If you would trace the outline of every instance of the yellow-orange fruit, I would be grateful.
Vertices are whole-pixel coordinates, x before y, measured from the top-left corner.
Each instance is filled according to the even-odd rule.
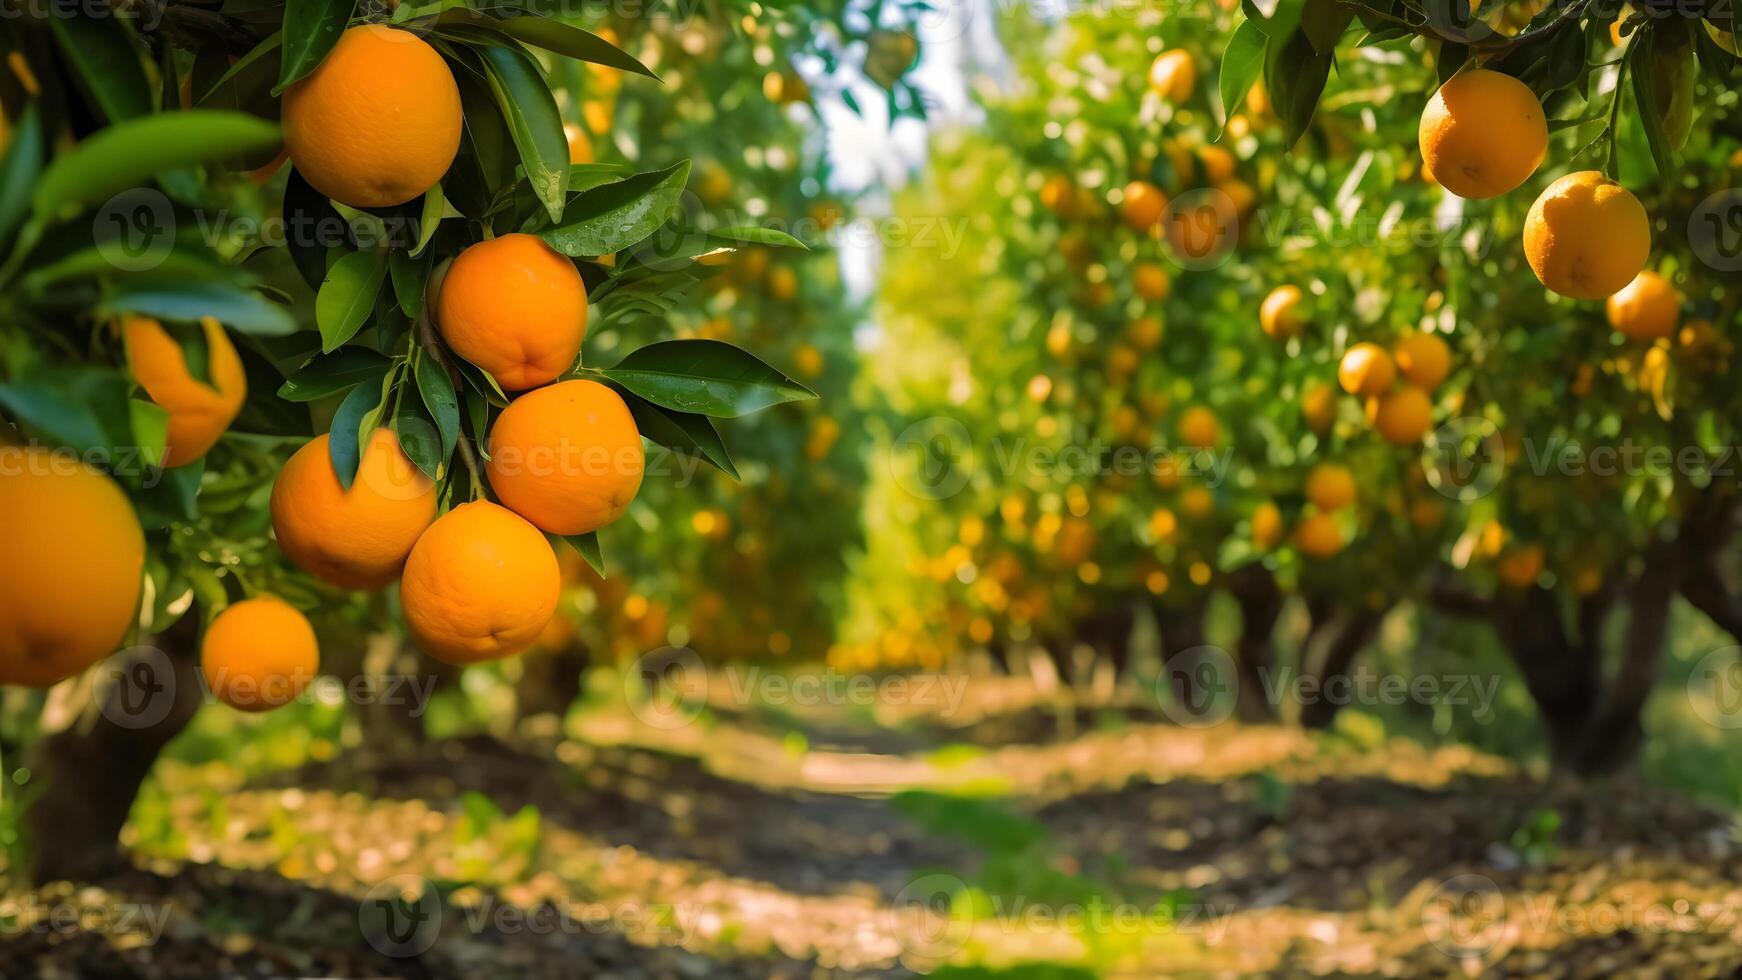
[[[1210,184],[1220,186],[1233,180],[1236,169],[1236,160],[1233,154],[1223,147],[1212,145],[1198,147],[1197,154],[1199,162],[1203,168],[1205,176]]]
[[[1207,407],[1195,406],[1183,412],[1178,426],[1180,438],[1186,446],[1202,449],[1213,448],[1220,439],[1220,426],[1217,417]]]
[[[1509,549],[1495,560],[1495,571],[1500,580],[1510,588],[1522,590],[1533,586],[1543,570],[1545,562],[1543,549],[1538,545],[1528,545]]]
[[[1338,377],[1341,387],[1350,394],[1360,396],[1372,396],[1384,393],[1394,383],[1395,369],[1390,355],[1382,348],[1370,342],[1362,342],[1354,345],[1346,351],[1339,365]]]
[[[1412,385],[1406,385],[1391,393],[1379,397],[1374,422],[1376,428],[1385,440],[1395,445],[1410,445],[1420,442],[1432,426],[1432,403],[1424,391]]]
[[[421,195],[443,177],[457,154],[463,123],[461,101],[455,79],[439,52],[413,33],[378,25],[363,25],[347,29],[318,68],[285,91],[282,108],[285,145],[298,172],[319,192],[354,208],[397,206]]]
[[[1431,391],[1438,387],[1450,373],[1451,357],[1448,345],[1438,335],[1419,332],[1412,332],[1401,339],[1395,347],[1394,354],[1397,369],[1408,382],[1426,391]]]
[[[372,590],[384,586],[397,577],[414,543],[436,517],[436,487],[403,452],[393,431],[379,427],[371,435],[349,490],[342,488],[330,457],[330,437],[324,433],[303,446],[282,467],[270,496],[270,513],[279,548],[293,564],[329,584],[346,589]]]
[[[569,153],[569,163],[574,164],[589,164],[594,162],[594,156],[589,137],[584,129],[572,123],[565,123],[563,127]]]
[[[1305,495],[1319,510],[1327,513],[1339,510],[1351,504],[1356,500],[1358,492],[1357,484],[1351,472],[1341,464],[1323,463],[1316,466],[1309,474],[1305,484]]]
[[[1675,288],[1657,273],[1648,270],[1641,272],[1626,286],[1609,297],[1606,304],[1607,319],[1613,329],[1632,340],[1653,341],[1671,336],[1679,325],[1680,316],[1679,301]]]
[[[319,666],[318,640],[312,626],[301,612],[276,597],[262,597],[231,604],[207,627],[201,646],[201,671],[213,696],[235,709],[259,713],[280,707],[296,699],[315,677]]]
[[[543,385],[569,370],[576,363],[588,325],[588,304],[585,285],[572,262],[535,236],[516,232],[469,246],[453,261],[441,283],[436,315],[442,338],[466,360],[490,373],[504,389],[516,391]]]
[[[589,380],[572,380],[522,395],[504,409],[490,432],[489,482],[504,505],[543,531],[561,535],[583,534],[604,527],[619,518],[636,496],[644,473],[644,450],[633,416],[621,397],[608,386]]]
[[[1282,540],[1285,528],[1281,513],[1274,503],[1266,501],[1256,506],[1251,519],[1251,533],[1254,546],[1258,551],[1269,551],[1278,545]]]
[[[1305,298],[1302,290],[1293,285],[1285,285],[1276,288],[1267,295],[1261,305],[1260,314],[1261,327],[1266,334],[1277,339],[1285,339],[1298,335],[1305,322],[1298,308]]]
[[[1420,148],[1425,164],[1443,187],[1462,198],[1493,199],[1518,187],[1533,174],[1547,154],[1548,130],[1541,103],[1530,88],[1516,78],[1491,70],[1479,69],[1463,71],[1444,83],[1423,109],[1419,130]]]
[[[1165,269],[1157,263],[1138,263],[1133,269],[1133,286],[1139,298],[1149,302],[1160,302],[1166,298],[1170,290],[1170,279]]]
[[[1342,529],[1334,518],[1327,514],[1315,513],[1305,517],[1297,524],[1295,535],[1296,545],[1303,554],[1309,557],[1322,559],[1332,557],[1341,551],[1345,545]]]
[[[405,565],[401,588],[402,607],[411,636],[421,650],[440,661],[461,666],[510,656],[528,648],[539,638],[555,612],[561,589],[561,570],[548,541],[539,530],[507,509],[485,500],[460,505],[434,522],[418,541]]]
[[[220,438],[239,413],[246,395],[246,377],[239,355],[221,325],[210,316],[200,320],[207,352],[207,381],[193,377],[182,348],[157,320],[141,317],[127,317],[121,326],[130,370],[151,401],[168,412],[167,437],[162,465],[167,468],[179,467],[202,457]]]
[[[1165,100],[1178,104],[1184,103],[1190,99],[1195,88],[1197,76],[1196,66],[1189,52],[1181,49],[1173,49],[1160,53],[1152,63],[1148,76],[1149,87]]]
[[[1144,180],[1133,180],[1124,187],[1120,208],[1120,213],[1124,221],[1135,230],[1145,233],[1153,232],[1160,223],[1167,204],[1166,195],[1154,184]]]
[[[1628,285],[1644,267],[1650,252],[1650,221],[1640,201],[1626,189],[1595,170],[1570,174],[1552,183],[1534,203],[1527,216],[1523,237],[1526,256],[1538,279],[1551,291],[1573,299],[1604,299]]]
[[[136,619],[144,564],[144,534],[128,498],[112,479],[68,453],[56,453],[40,447],[0,446],[0,538],[6,559],[0,563],[0,683],[43,688],[79,673],[114,651]]]
[[[1335,420],[1337,412],[1337,392],[1334,386],[1327,384],[1313,384],[1304,389],[1301,396],[1301,403],[1303,418],[1310,429],[1317,433],[1322,434],[1330,429]]]
[[[1145,315],[1132,320],[1128,328],[1128,337],[1132,345],[1139,350],[1147,351],[1157,346],[1162,338],[1164,331],[1162,321],[1155,316]]]

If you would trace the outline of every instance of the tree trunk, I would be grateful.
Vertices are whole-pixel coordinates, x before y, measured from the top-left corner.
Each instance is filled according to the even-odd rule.
[[[1266,723],[1276,721],[1277,705],[1272,703],[1265,677],[1274,667],[1273,633],[1286,601],[1270,572],[1255,562],[1243,567],[1230,576],[1229,587],[1239,607],[1242,627],[1235,654],[1235,664],[1238,687],[1236,710],[1238,717],[1247,722]]]
[[[188,725],[205,698],[198,666],[199,615],[196,607],[157,638],[156,648],[142,648],[99,667],[91,695],[67,726],[38,740],[27,754],[27,767],[34,773],[23,818],[27,854],[26,873],[35,883],[58,880],[95,881],[125,866],[118,838],[140,787],[164,746]]]
[[[1673,600],[1680,588],[1676,544],[1659,544],[1647,553],[1643,574],[1631,590],[1628,628],[1623,640],[1622,659],[1614,677],[1609,680],[1604,697],[1592,713],[1575,753],[1561,760],[1567,770],[1582,777],[1610,775],[1632,765],[1645,739],[1640,715],[1661,670]],[[1601,638],[1592,637],[1586,644],[1594,648]]]
[[[522,672],[516,687],[518,726],[523,729],[530,724],[551,728],[553,718],[556,730],[545,734],[558,734],[564,717],[581,692],[584,673],[590,661],[590,654],[584,643],[572,641],[560,649],[534,652],[522,658]]]
[[[1184,655],[1204,646],[1203,602],[1195,602],[1183,607],[1174,607],[1155,602],[1152,607],[1162,642],[1163,675],[1176,710],[1193,717],[1206,715],[1212,707],[1217,695],[1236,688],[1237,680],[1231,676],[1215,676],[1217,664],[1209,658]]]
[[[1321,730],[1330,728],[1344,704],[1327,697],[1327,685],[1348,678],[1355,658],[1372,640],[1383,617],[1383,612],[1362,608],[1340,614],[1326,631],[1318,633],[1319,642],[1304,651],[1302,670],[1312,669],[1315,673],[1317,696],[1301,705],[1300,722],[1304,728]]]

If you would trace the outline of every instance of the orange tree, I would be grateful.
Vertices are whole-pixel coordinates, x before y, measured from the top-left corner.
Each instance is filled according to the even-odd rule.
[[[622,516],[644,481],[644,436],[731,466],[715,423],[812,394],[756,357],[719,339],[656,339],[639,325],[684,285],[697,256],[795,240],[761,227],[706,227],[656,235],[676,213],[691,165],[675,154],[647,154],[650,171],[574,163],[546,68],[572,58],[641,76],[649,69],[599,36],[522,9],[297,3],[234,12],[170,3],[145,18],[85,12],[8,20],[4,30],[6,143],[0,188],[6,342],[0,385],[6,464],[0,475],[9,547],[0,681],[34,689],[69,682],[45,704],[23,795],[32,875],[87,877],[115,860],[115,835],[157,751],[188,721],[208,690],[234,707],[261,711],[297,697],[317,669],[316,641],[301,608],[357,628],[396,610],[421,651],[451,667],[495,660],[526,650],[552,621],[561,591],[556,544],[600,562],[599,532]],[[132,637],[155,635],[162,651],[138,649],[87,672]],[[597,361],[597,335],[609,334],[611,358]]]
[[[1573,4],[1532,17],[1511,4],[1458,32],[1414,8],[1284,3],[1202,18],[1073,17],[1040,49],[1023,21],[1007,23],[1023,50],[1041,50],[1012,91],[987,99],[992,136],[943,139],[910,210],[991,216],[966,265],[1000,285],[991,315],[976,324],[918,282],[925,258],[893,259],[884,287],[894,348],[958,356],[956,377],[920,374],[890,432],[933,416],[961,422],[975,453],[942,521],[905,543],[910,573],[933,561],[974,642],[996,645],[1004,629],[1116,650],[1129,624],[1114,618],[1112,643],[1093,624],[1147,591],[1169,656],[1201,643],[1205,610],[1232,598],[1225,630],[1241,709],[1260,716],[1279,706],[1263,684],[1286,596],[1306,615],[1292,635],[1302,670],[1323,680],[1346,672],[1387,609],[1470,612],[1496,627],[1538,705],[1555,762],[1581,772],[1622,765],[1638,746],[1639,712],[1664,647],[1665,610],[1678,589],[1721,623],[1736,623],[1721,550],[1735,513],[1721,470],[1734,398],[1711,382],[1735,325],[1736,298],[1722,288],[1727,240],[1699,220],[1735,213],[1724,189],[1736,139],[1725,97],[1689,115],[1686,92],[1719,93],[1734,67],[1717,26]],[[988,469],[988,445],[1017,439],[1089,449],[1077,470]],[[1591,450],[1625,438],[1640,446],[1690,447],[1672,464],[1598,473]],[[1129,480],[1109,464],[1120,445],[1162,449],[1148,480]],[[1583,153],[1639,188],[1644,204],[1609,178],[1550,179]],[[1605,658],[1600,626],[1617,604],[1632,609],[1624,648]],[[917,459],[942,475],[954,457],[920,425]],[[1541,201],[1477,198],[1530,179],[1545,189]],[[1321,697],[1300,704],[1301,721],[1327,724],[1337,704]],[[1010,348],[1008,361],[968,358],[968,337]],[[1649,254],[1640,238],[1647,212],[1663,216]],[[1182,689],[1202,665],[1197,655],[1172,674]],[[1178,454],[1201,444],[1226,450],[1221,460]],[[1189,83],[1215,76],[1215,94]]]

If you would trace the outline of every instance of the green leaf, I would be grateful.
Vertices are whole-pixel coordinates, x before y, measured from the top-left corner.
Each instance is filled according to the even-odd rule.
[[[778,404],[816,397],[814,393],[745,351],[726,343],[709,340],[674,340],[649,345],[631,353],[615,366],[599,373],[653,404],[680,412],[727,418],[738,417]]]
[[[564,211],[557,225],[538,234],[560,253],[573,257],[606,255],[628,247],[645,239],[667,221],[678,205],[690,171],[688,160],[664,170],[639,174],[591,189],[577,196]]]
[[[41,173],[44,147],[40,114],[36,102],[26,106],[17,123],[0,165],[0,242],[11,242],[19,224],[29,209],[32,192]]]
[[[1341,0],[1306,0],[1301,16],[1301,29],[1311,43],[1315,52],[1322,55],[1330,55],[1355,16],[1355,9]]]
[[[436,426],[421,402],[406,398],[399,401],[397,412],[391,422],[391,427],[400,442],[402,449],[423,474],[433,480],[439,479],[448,456],[442,453],[441,437]]]
[[[659,445],[678,451],[699,455],[736,480],[741,478],[713,421],[706,416],[673,411],[659,407],[624,389],[624,399],[634,418],[640,435]]]
[[[1266,81],[1275,109],[1285,126],[1285,144],[1292,148],[1309,126],[1328,78],[1333,56],[1316,52],[1304,32],[1296,31],[1283,39],[1272,33],[1267,48]]]
[[[422,208],[419,220],[419,236],[409,254],[414,258],[422,257],[428,244],[433,238],[446,212],[446,202],[442,186],[439,182],[426,191],[422,199]]]
[[[489,411],[491,403],[485,395],[468,386],[463,392],[467,419],[472,435],[472,443],[477,454],[484,460],[489,460],[490,456],[485,435],[488,430]]]
[[[428,257],[418,259],[403,251],[396,250],[390,253],[389,269],[395,296],[400,308],[408,318],[415,319],[423,309],[425,288],[429,277],[431,264]]]
[[[322,339],[322,352],[329,352],[343,345],[356,335],[368,319],[387,272],[387,252],[348,252],[332,265],[321,285],[315,303],[316,320]]]
[[[0,405],[13,420],[42,435],[46,441],[82,452],[107,448],[110,442],[104,427],[94,411],[66,377],[20,380],[0,385]]]
[[[571,196],[586,190],[621,179],[625,174],[625,168],[617,164],[570,164],[569,191]]]
[[[217,92],[249,70],[258,62],[281,50],[283,39],[283,31],[274,31],[260,42],[245,55],[228,66],[225,72],[216,79],[204,91],[195,93],[195,106],[203,104]]]
[[[528,14],[495,20],[489,27],[525,43],[572,58],[646,76],[657,80],[658,76],[635,58],[596,35],[542,16]]]
[[[460,415],[457,392],[452,378],[445,367],[431,358],[420,348],[414,368],[417,384],[423,403],[433,419],[440,436],[441,457],[444,461],[451,456],[457,443],[460,425]]]
[[[338,394],[360,384],[378,384],[391,365],[389,357],[367,348],[354,346],[346,346],[311,359],[280,386],[277,396],[290,402],[308,402]]]
[[[1267,38],[1261,29],[1250,20],[1244,20],[1236,29],[1223,54],[1218,83],[1220,99],[1223,110],[1218,141],[1225,130],[1228,119],[1240,108],[1252,86],[1262,76]]]
[[[274,147],[282,140],[279,126],[245,113],[221,110],[189,110],[148,115],[99,130],[51,165],[37,186],[33,200],[36,213],[47,221],[66,217],[89,204],[108,199],[121,191],[137,186],[163,171]]]
[[[1653,62],[1657,38],[1653,26],[1648,26],[1637,33],[1627,53],[1633,64],[1632,79],[1636,111],[1645,133],[1652,161],[1664,186],[1668,186],[1677,169],[1676,154],[1670,137],[1666,131],[1666,123],[1657,89],[1657,75]],[[1618,99],[1622,96],[1618,90],[1614,97]]]
[[[358,385],[348,394],[334,415],[329,432],[329,455],[341,486],[349,490],[360,463],[360,428],[366,417],[377,410],[383,396],[383,385]]]
[[[99,304],[99,312],[105,315],[132,313],[160,319],[194,322],[205,316],[213,316],[226,326],[243,333],[266,336],[288,335],[298,330],[297,321],[288,309],[252,291],[230,283],[211,281],[173,284],[142,280],[122,283]]]
[[[152,110],[151,88],[145,73],[140,49],[128,27],[118,17],[60,16],[45,17],[69,65],[75,69],[75,79],[91,103],[110,124],[148,115]]]
[[[598,533],[595,531],[580,535],[567,536],[562,539],[572,546],[587,562],[594,571],[602,577],[606,574]]]
[[[288,175],[282,205],[287,249],[309,288],[318,290],[328,270],[328,251],[333,248],[356,248],[356,243],[351,228],[326,196],[315,190],[293,166]]]
[[[536,63],[521,49],[495,44],[484,44],[474,47],[483,60],[485,72],[519,154],[529,185],[554,222],[560,220],[564,212],[570,163],[560,110]]]
[[[721,247],[733,247],[746,244],[764,245],[778,247],[794,247],[809,251],[808,246],[792,235],[773,229],[754,226],[736,226],[708,232],[707,238],[711,244]]]
[[[168,411],[151,402],[135,398],[129,401],[131,428],[135,442],[146,465],[160,468],[166,452],[169,416]]]
[[[472,389],[476,391],[490,403],[499,407],[506,407],[508,400],[506,394],[491,374],[462,358],[456,357],[456,367]]]
[[[279,95],[288,87],[314,70],[338,42],[350,20],[356,0],[287,0],[283,20],[283,54],[279,80],[272,90],[273,95]]]

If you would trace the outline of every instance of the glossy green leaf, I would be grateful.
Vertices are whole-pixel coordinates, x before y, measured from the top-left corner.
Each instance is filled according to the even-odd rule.
[[[634,418],[639,432],[644,438],[667,448],[700,456],[736,480],[741,478],[713,421],[707,416],[674,411],[659,407],[628,391],[624,391],[625,400]]]
[[[711,244],[720,247],[734,247],[747,244],[797,248],[809,251],[808,245],[790,234],[775,229],[752,226],[736,226],[728,228],[709,231],[707,238]]]
[[[147,115],[152,111],[151,86],[146,76],[140,48],[127,24],[113,16],[96,17],[59,15],[45,18],[63,54],[74,70],[77,83],[88,99],[110,124]]]
[[[286,0],[282,32],[283,52],[279,80],[271,92],[276,95],[314,70],[333,48],[346,28],[355,6],[355,0]]]
[[[346,397],[334,414],[329,434],[329,455],[341,486],[348,490],[354,480],[360,461],[360,428],[367,417],[378,410],[383,395],[382,384],[356,386]]]
[[[33,199],[35,211],[46,219],[64,218],[86,206],[107,199],[124,190],[140,185],[163,171],[277,146],[282,137],[278,125],[241,112],[199,109],[147,115],[99,130],[53,163],[38,184]]]
[[[288,309],[250,290],[231,283],[211,281],[190,281],[173,284],[151,280],[123,282],[99,304],[99,311],[106,315],[132,313],[160,319],[194,322],[205,316],[212,316],[231,329],[244,333],[267,336],[286,335],[298,330],[297,320]]]
[[[35,102],[28,104],[19,119],[0,163],[0,242],[11,242],[20,222],[29,210],[32,193],[42,171],[44,146],[40,113]]]
[[[485,72],[516,147],[529,185],[554,222],[561,219],[566,201],[569,164],[568,146],[560,112],[554,98],[537,65],[524,51],[503,45],[484,44],[475,47],[483,62]]]
[[[347,346],[315,357],[295,372],[278,390],[278,397],[293,402],[308,402],[338,394],[360,384],[378,384],[391,365],[389,358],[371,349],[355,346]]]
[[[316,320],[322,339],[322,351],[332,351],[349,341],[367,321],[387,273],[387,254],[383,252],[348,252],[332,265],[321,285],[315,303]]]
[[[572,257],[605,255],[624,249],[645,239],[668,220],[677,207],[689,175],[690,163],[686,161],[664,170],[640,174],[593,188],[577,196],[565,209],[557,225],[538,234],[559,252]]]
[[[672,340],[641,347],[601,374],[655,405],[676,411],[725,418],[738,417],[778,404],[815,397],[814,393],[745,351],[726,343],[709,340]]]
[[[441,459],[445,460],[451,456],[457,443],[460,426],[460,412],[457,392],[452,378],[446,368],[420,349],[415,363],[415,375],[419,393],[435,424],[440,436]]]
[[[1245,20],[1237,27],[1224,52],[1220,68],[1218,86],[1222,109],[1222,127],[1224,131],[1228,119],[1240,108],[1252,86],[1262,76],[1267,38],[1261,29],[1250,20]]]

